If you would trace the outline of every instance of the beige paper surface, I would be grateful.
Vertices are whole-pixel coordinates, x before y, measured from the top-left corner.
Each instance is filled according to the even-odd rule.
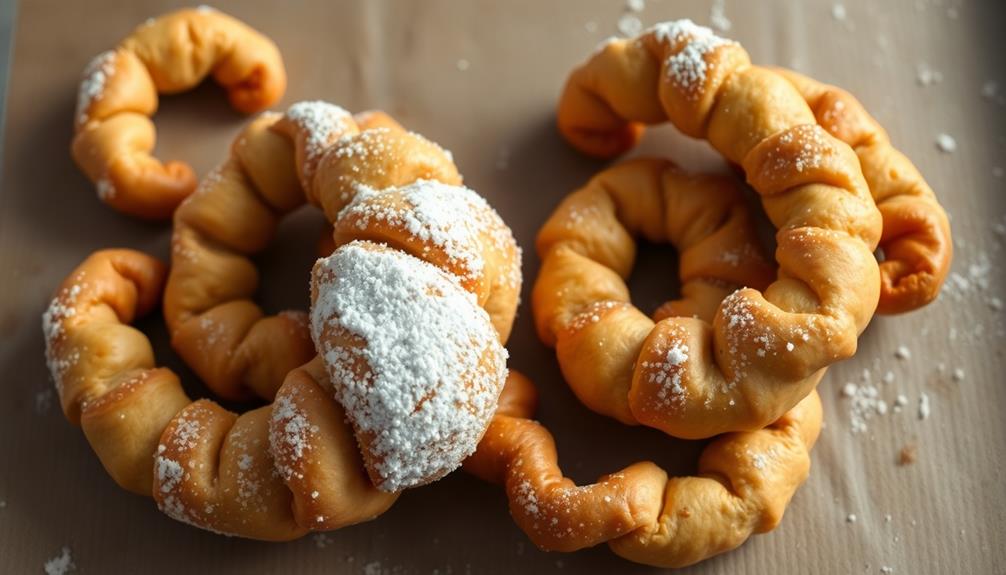
[[[812,476],[795,497],[779,529],[687,571],[698,573],[881,573],[1006,573],[1006,415],[1006,316],[992,298],[1006,299],[1006,237],[994,225],[1006,225],[1006,70],[1002,38],[1006,6],[999,2],[937,0],[813,2],[732,2],[724,4],[732,36],[743,43],[757,63],[791,66],[856,93],[921,169],[954,219],[956,283],[953,290],[927,309],[905,316],[876,318],[862,338],[858,356],[832,369],[821,384],[827,425],[813,454]],[[40,316],[56,284],[91,251],[107,246],[134,247],[167,258],[170,228],[126,219],[100,203],[68,154],[79,73],[93,55],[112,46],[136,24],[171,7],[170,2],[28,0],[19,5],[6,120],[0,212],[0,353],[5,392],[0,420],[0,572],[36,573],[66,545],[81,573],[320,573],[645,572],[600,547],[573,554],[540,553],[511,522],[502,491],[459,472],[432,486],[407,493],[387,514],[370,523],[283,545],[228,539],[175,522],[158,512],[151,500],[127,494],[109,480],[79,431],[62,419],[45,370]],[[284,56],[291,82],[282,105],[303,99],[328,99],[350,109],[385,108],[407,125],[452,150],[469,186],[483,194],[509,222],[524,250],[525,302],[537,270],[533,235],[558,200],[603,166],[569,149],[554,129],[554,106],[566,74],[616,28],[627,7],[621,1],[505,2],[217,2],[218,6],[275,38]],[[564,470],[582,483],[641,459],[652,459],[674,473],[692,473],[700,445],[667,438],[656,431],[626,428],[583,409],[561,380],[553,354],[535,338],[529,308],[523,306],[511,342],[511,365],[530,375],[541,389],[540,419],[555,433]],[[158,156],[189,160],[202,175],[221,159],[244,118],[228,109],[220,89],[207,85],[185,95],[161,100]],[[284,223],[277,243],[261,259],[264,277],[260,300],[270,309],[307,305],[307,276],[320,217],[306,209]],[[637,304],[648,310],[674,293],[676,260],[669,249],[644,249],[632,283]],[[845,382],[863,383],[864,369],[891,407],[900,393],[908,400],[902,411],[868,419],[865,433],[851,434],[850,401],[840,393]],[[709,149],[665,129],[648,134],[642,152],[669,155],[690,169],[723,169]],[[683,16],[709,24],[710,2],[650,0],[638,17],[644,25]],[[159,361],[180,370],[158,317],[139,322],[154,338]],[[944,154],[934,143],[942,132],[956,139],[956,151]],[[917,462],[898,466],[899,450],[915,445]],[[190,394],[206,394],[191,373],[182,369]],[[919,420],[921,394],[929,397],[931,414]],[[896,359],[897,347],[904,345],[912,357]]]

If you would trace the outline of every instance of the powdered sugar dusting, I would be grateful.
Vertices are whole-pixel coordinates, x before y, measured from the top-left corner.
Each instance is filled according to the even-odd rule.
[[[283,456],[276,458],[275,465],[282,476],[287,479],[294,477],[303,478],[303,474],[294,467],[284,462],[291,459],[295,461],[302,460],[312,447],[311,436],[315,435],[320,431],[317,425],[313,425],[290,397],[284,395],[277,398],[273,405],[272,411],[273,431],[279,430],[279,433],[270,433],[270,444],[273,452]],[[298,395],[298,391],[294,389],[292,395]]]
[[[304,158],[301,166],[302,170],[303,185],[307,185],[313,177],[314,171],[324,151],[343,135],[347,125],[353,122],[352,115],[340,106],[322,101],[304,101],[293,104],[287,111],[285,117],[297,126],[304,134]]]
[[[395,491],[439,477],[458,467],[463,459],[473,452],[493,413],[505,378],[506,351],[499,343],[487,313],[476,304],[474,296],[461,288],[455,277],[405,253],[362,242],[352,242],[316,264],[313,281],[318,296],[311,309],[312,335],[335,387],[336,398],[344,407],[357,430],[371,436],[372,470],[380,477],[378,488]],[[331,329],[342,330],[360,339],[361,346],[335,345],[327,335]],[[358,374],[361,363],[368,367],[363,375]]]
[[[473,280],[482,276],[485,266],[482,251],[482,236],[489,238],[492,248],[500,252],[514,249],[516,244],[511,232],[483,198],[468,188],[444,184],[436,181],[420,180],[407,186],[377,191],[360,186],[352,202],[339,214],[339,219],[349,216],[357,218],[356,226],[363,230],[376,221],[406,229],[410,235],[436,247],[446,255],[453,267],[458,268],[463,278]],[[404,204],[381,201],[390,196],[397,196],[404,200]],[[519,281],[519,276],[508,280]]]
[[[79,350],[71,350],[67,352],[58,349],[58,344],[66,334],[66,323],[76,317],[78,299],[86,284],[81,273],[75,278],[76,282],[69,287],[63,288],[57,296],[52,299],[42,318],[46,362],[57,391],[61,396],[63,391],[63,380],[66,372],[79,361]]]
[[[91,60],[84,70],[82,80],[78,90],[76,113],[78,123],[83,124],[89,120],[88,112],[92,103],[102,98],[104,90],[108,82],[115,72],[115,65],[116,53],[113,49],[101,53]]]
[[[696,24],[688,19],[659,23],[649,30],[658,42],[672,46],[672,53],[665,62],[666,77],[689,98],[697,98],[713,65],[706,58],[720,47],[735,44],[733,41],[719,37],[711,29]],[[677,50],[673,49],[680,46]]]

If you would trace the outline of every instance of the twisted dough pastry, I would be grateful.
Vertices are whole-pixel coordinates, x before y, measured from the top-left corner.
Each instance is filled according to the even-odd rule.
[[[281,218],[305,203],[305,196],[298,179],[292,139],[271,129],[283,115],[266,112],[249,123],[233,142],[230,157],[206,176],[195,193],[188,197],[175,212],[172,242],[172,264],[164,299],[164,313],[175,350],[216,394],[227,399],[245,399],[254,395],[271,400],[289,371],[309,361],[315,354],[304,312],[286,311],[267,317],[251,299],[259,283],[258,272],[250,257],[269,246]],[[398,125],[387,115],[377,112],[361,116],[362,127]]]
[[[503,382],[504,342],[509,335],[520,289],[519,251],[508,228],[484,200],[458,185],[461,179],[449,155],[437,145],[404,129],[382,112],[352,116],[337,106],[318,101],[294,104],[285,115],[263,114],[235,139],[231,155],[175,213],[171,272],[165,294],[165,314],[175,349],[218,395],[234,398],[254,394],[271,400],[289,370],[313,357],[315,346],[325,356],[335,395],[345,407],[356,432],[372,482],[383,490],[395,491],[434,480],[456,467],[474,448],[486,425]],[[257,287],[257,272],[249,257],[268,245],[280,217],[307,201],[322,208],[333,225],[334,246],[345,246],[315,268],[312,301],[336,299],[347,293],[379,293],[386,284],[360,289],[360,284],[402,269],[401,278],[426,278],[429,289],[444,297],[409,303],[425,315],[410,315],[408,308],[383,319],[370,337],[338,321],[337,304],[315,314],[312,342],[305,315],[293,311],[266,318],[250,298]],[[459,353],[482,349],[467,363],[460,357],[444,357],[439,364],[459,369],[451,373],[421,365],[418,371],[441,376],[433,381],[419,377],[386,355],[367,355],[383,331],[401,338],[394,352],[436,364],[433,354],[446,352],[455,337],[471,335],[456,348]],[[384,265],[382,276],[369,267],[354,278],[358,281],[331,288],[330,272],[351,252],[350,262]],[[361,296],[351,311],[355,318],[367,316],[366,304],[388,306]],[[389,384],[381,369],[399,368]],[[394,388],[400,396],[381,397]],[[434,424],[413,425],[427,417]],[[448,310],[432,304],[449,301]],[[380,250],[379,243],[396,249]]]
[[[535,409],[536,391],[530,381],[511,370],[496,413],[476,453],[464,463],[466,470],[481,478],[505,486],[513,519],[536,545],[545,550],[572,551],[607,542],[615,553],[632,561],[660,567],[683,567],[740,546],[751,534],[769,531],[777,526],[796,489],[804,482],[810,470],[810,453],[821,428],[821,403],[815,390],[776,421],[762,430],[724,435],[708,445],[700,457],[697,476],[669,478],[665,471],[648,461],[636,463],[620,471],[600,478],[597,483],[580,487],[562,474],[553,437],[543,425],[530,419]]]
[[[98,55],[87,67],[79,90],[72,155],[79,167],[97,187],[99,198],[121,212],[147,219],[169,218],[176,206],[196,188],[196,176],[186,163],[174,161],[163,164],[151,155],[155,142],[155,129],[149,117],[156,111],[159,93],[171,94],[191,89],[210,75],[227,90],[231,105],[240,112],[253,113],[272,105],[283,95],[286,83],[285,70],[278,50],[272,41],[236,19],[208,7],[180,10],[148,21],[137,28],[114,49]]]
[[[936,196],[919,171],[906,156],[893,147],[886,132],[854,96],[842,89],[819,82],[790,70],[774,69],[798,89],[813,110],[819,124],[831,134],[852,146],[860,161],[866,181],[883,218],[883,233],[879,244],[885,257],[880,263],[881,287],[878,314],[902,313],[922,307],[936,298],[949,270],[952,256],[952,244],[949,220]]]
[[[162,511],[173,517],[205,529],[257,539],[289,540],[312,530],[327,530],[371,519],[391,506],[398,495],[377,490],[367,477],[352,431],[318,360],[291,372],[275,403],[237,416],[208,400],[190,401],[172,370],[155,366],[149,339],[127,323],[155,308],[165,277],[165,266],[150,256],[130,250],[105,250],[94,253],[66,278],[43,318],[47,359],[66,417],[81,428],[107,471],[119,485],[138,494],[153,495]]]
[[[647,404],[632,404],[632,399],[642,397],[630,387],[643,344],[659,321],[674,316],[711,322],[722,299],[743,286],[763,290],[774,278],[774,269],[765,258],[740,188],[731,177],[687,174],[667,160],[641,159],[626,162],[603,171],[562,201],[538,233],[537,247],[544,260],[531,297],[538,331],[544,342],[555,347],[564,377],[581,401],[591,409],[630,424],[638,423],[636,412],[648,411]],[[652,320],[632,305],[626,281],[634,263],[637,234],[652,242],[669,242],[680,251],[681,298],[658,307]],[[682,400],[681,378],[668,365],[652,373],[638,385],[654,384],[662,407],[647,418],[648,423],[669,412],[665,407]]]
[[[337,106],[319,101],[294,104],[284,116],[266,113],[257,118],[235,139],[230,158],[208,175],[196,192],[175,213],[172,243],[172,267],[165,293],[164,310],[174,348],[216,394],[236,400],[253,394],[271,400],[287,372],[315,354],[306,319],[303,313],[287,311],[267,318],[251,299],[258,285],[258,273],[249,256],[262,251],[270,242],[280,218],[307,201],[322,208],[330,222],[336,222],[333,237],[336,246],[360,239],[391,245],[455,274],[488,313],[503,343],[509,335],[520,291],[519,253],[508,228],[485,202],[467,189],[443,201],[458,205],[451,214],[437,209],[436,190],[400,191],[387,194],[368,193],[426,179],[454,186],[462,181],[448,154],[433,142],[405,130],[386,114],[368,111],[353,117]],[[379,221],[372,214],[416,213],[408,207],[426,197],[432,207],[415,215]],[[340,219],[340,214],[357,196],[358,189],[369,190]],[[440,213],[451,217],[456,223],[434,221]],[[482,229],[462,237],[457,234],[473,227]],[[445,229],[431,232],[431,225]]]
[[[706,138],[729,161],[741,166],[776,229],[778,278],[762,292],[747,288],[731,293],[722,303],[711,325],[688,318],[666,318],[655,326],[618,305],[599,317],[602,328],[576,330],[572,321],[592,300],[627,301],[619,279],[597,262],[604,260],[588,246],[559,230],[538,248],[544,264],[535,292],[535,315],[543,340],[561,347],[602,337],[592,332],[607,331],[606,339],[621,348],[585,357],[594,362],[580,369],[611,376],[604,384],[628,396],[628,410],[619,410],[618,419],[645,423],[682,438],[707,437],[729,431],[759,429],[776,420],[810,393],[828,365],[854,354],[858,337],[873,315],[879,298],[880,277],[873,253],[881,234],[881,220],[852,149],[817,125],[813,112],[790,82],[770,70],[751,65],[744,48],[686,20],[658,25],[635,40],[613,40],[570,76],[559,106],[559,126],[577,148],[604,157],[622,152],[639,138],[641,124],[669,120],[687,135]],[[653,222],[653,216],[632,216]]]

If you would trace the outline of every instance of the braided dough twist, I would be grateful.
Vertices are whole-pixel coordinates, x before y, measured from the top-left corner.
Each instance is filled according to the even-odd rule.
[[[292,371],[275,403],[237,416],[208,400],[191,401],[183,391],[177,376],[168,368],[156,367],[149,339],[127,323],[155,308],[165,277],[165,266],[152,257],[132,250],[105,250],[94,253],[66,278],[43,318],[47,358],[67,419],[80,426],[107,471],[119,485],[135,493],[153,496],[161,510],[174,518],[213,531],[265,540],[289,540],[312,530],[327,530],[371,519],[391,506],[398,494],[377,490],[367,477],[352,431],[318,360]]]
[[[880,276],[874,254],[883,226],[853,149],[821,128],[800,93],[783,76],[753,65],[742,47],[686,20],[658,25],[635,40],[613,40],[571,75],[559,106],[559,123],[564,135],[580,149],[605,157],[624,151],[638,139],[642,124],[668,119],[687,135],[706,138],[727,160],[743,167],[749,183],[759,193],[764,210],[776,228],[778,278],[763,291],[744,288],[725,297],[711,325],[689,318],[667,318],[654,326],[650,320],[622,306],[613,307],[599,322],[619,348],[587,357],[595,362],[581,369],[610,375],[604,385],[628,397],[628,408],[611,414],[626,422],[640,422],[684,438],[708,437],[728,431],[760,429],[775,421],[810,393],[828,365],[854,354],[858,336],[873,316],[879,298]],[[561,229],[538,244],[543,266],[535,291],[535,316],[542,339],[560,348],[597,337],[591,330],[577,330],[570,320],[598,300],[626,301],[619,278],[597,263],[602,258]],[[676,401],[666,402],[668,381]]]
[[[178,204],[195,189],[197,181],[193,170],[186,163],[174,161],[163,164],[151,155],[155,142],[155,128],[149,117],[156,111],[159,93],[171,94],[191,89],[210,75],[227,90],[231,105],[240,112],[251,113],[267,108],[282,96],[286,85],[285,70],[278,50],[272,41],[236,19],[210,8],[180,10],[148,21],[137,28],[114,49],[98,55],[87,67],[79,90],[72,155],[79,167],[97,187],[99,198],[121,212],[147,219],[164,219],[170,216]]]
[[[669,478],[666,472],[651,462],[640,462],[581,487],[562,475],[553,438],[545,427],[531,419],[536,403],[536,391],[530,381],[512,370],[496,413],[476,453],[464,463],[466,470],[485,480],[504,485],[513,519],[536,545],[545,550],[572,551],[607,542],[614,552],[629,560],[660,567],[683,567],[740,546],[751,534],[769,531],[777,526],[796,489],[804,482],[810,470],[810,451],[818,436],[822,422],[821,403],[815,390],[776,421],[762,430],[727,434],[710,443],[700,456],[697,476]]]
[[[935,194],[918,170],[906,156],[893,147],[886,132],[854,96],[842,89],[819,82],[790,70],[775,69],[798,89],[813,110],[819,124],[831,134],[852,146],[858,157],[871,192],[883,218],[883,233],[879,245],[885,257],[880,263],[881,286],[878,314],[902,313],[923,307],[937,297],[950,267],[953,249],[949,221]]]

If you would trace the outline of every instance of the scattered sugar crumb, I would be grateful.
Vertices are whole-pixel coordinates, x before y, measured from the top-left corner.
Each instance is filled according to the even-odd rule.
[[[880,571],[882,575],[890,575],[894,573],[894,569],[892,567],[888,566],[880,566]]]
[[[713,27],[721,31],[728,31],[732,28],[732,23],[726,15],[725,10],[725,0],[713,0],[710,10],[710,22]]]
[[[334,539],[326,533],[315,533],[312,538],[315,544],[316,548],[323,549],[329,546],[334,543]]]
[[[632,12],[642,12],[645,8],[645,0],[626,0],[626,9]]]
[[[884,519],[885,523],[889,523],[891,522],[893,518],[891,514],[889,513],[888,513],[884,515]]]
[[[852,513],[851,513],[847,515],[846,520],[847,523],[855,523],[857,522],[857,518],[856,514]]]
[[[989,307],[996,311],[1001,311],[1003,308],[1003,303],[1001,299],[996,296],[992,296],[988,301]]]
[[[924,87],[941,83],[943,80],[943,76],[941,72],[930,67],[928,63],[924,62],[919,62],[916,67],[916,79],[919,85]]]
[[[855,383],[849,382],[843,386],[842,391],[843,395],[848,398],[854,397],[857,391],[858,387]]]
[[[50,388],[36,393],[34,399],[34,405],[36,414],[40,415],[44,415],[48,413],[52,405],[54,396],[55,395],[54,390]]]
[[[469,60],[463,58],[457,60],[456,66],[458,70],[462,72],[466,71],[470,68],[470,64]]]
[[[910,443],[903,446],[899,452],[898,461],[898,465],[903,466],[914,464],[917,460],[917,456],[918,450],[917,445]]]
[[[617,23],[617,29],[624,37],[633,37],[637,36],[641,33],[643,28],[642,23],[639,18],[632,13],[626,13],[620,17]]]
[[[930,401],[929,396],[924,392],[920,395],[918,411],[918,416],[919,420],[925,420],[929,417],[931,412]]]
[[[981,92],[982,97],[988,100],[995,100],[998,94],[999,86],[997,82],[993,80],[988,80],[982,85]]]
[[[951,376],[953,381],[957,383],[962,382],[966,376],[965,371],[959,367],[954,369]]]
[[[911,352],[909,348],[903,345],[899,345],[895,352],[895,358],[902,360],[906,360],[911,358]]]
[[[844,5],[840,3],[832,4],[831,13],[833,18],[837,21],[845,21],[847,17],[847,13],[846,9]]]
[[[59,555],[46,561],[44,565],[44,570],[47,575],[64,575],[76,570],[76,566],[73,562],[70,548],[67,546],[63,546]]]
[[[956,151],[957,147],[956,140],[951,136],[945,133],[940,133],[936,139],[936,146],[941,152],[950,153]]]
[[[890,384],[894,382],[895,380],[895,376],[893,372],[891,371],[887,371],[882,378],[882,382],[885,384]]]

